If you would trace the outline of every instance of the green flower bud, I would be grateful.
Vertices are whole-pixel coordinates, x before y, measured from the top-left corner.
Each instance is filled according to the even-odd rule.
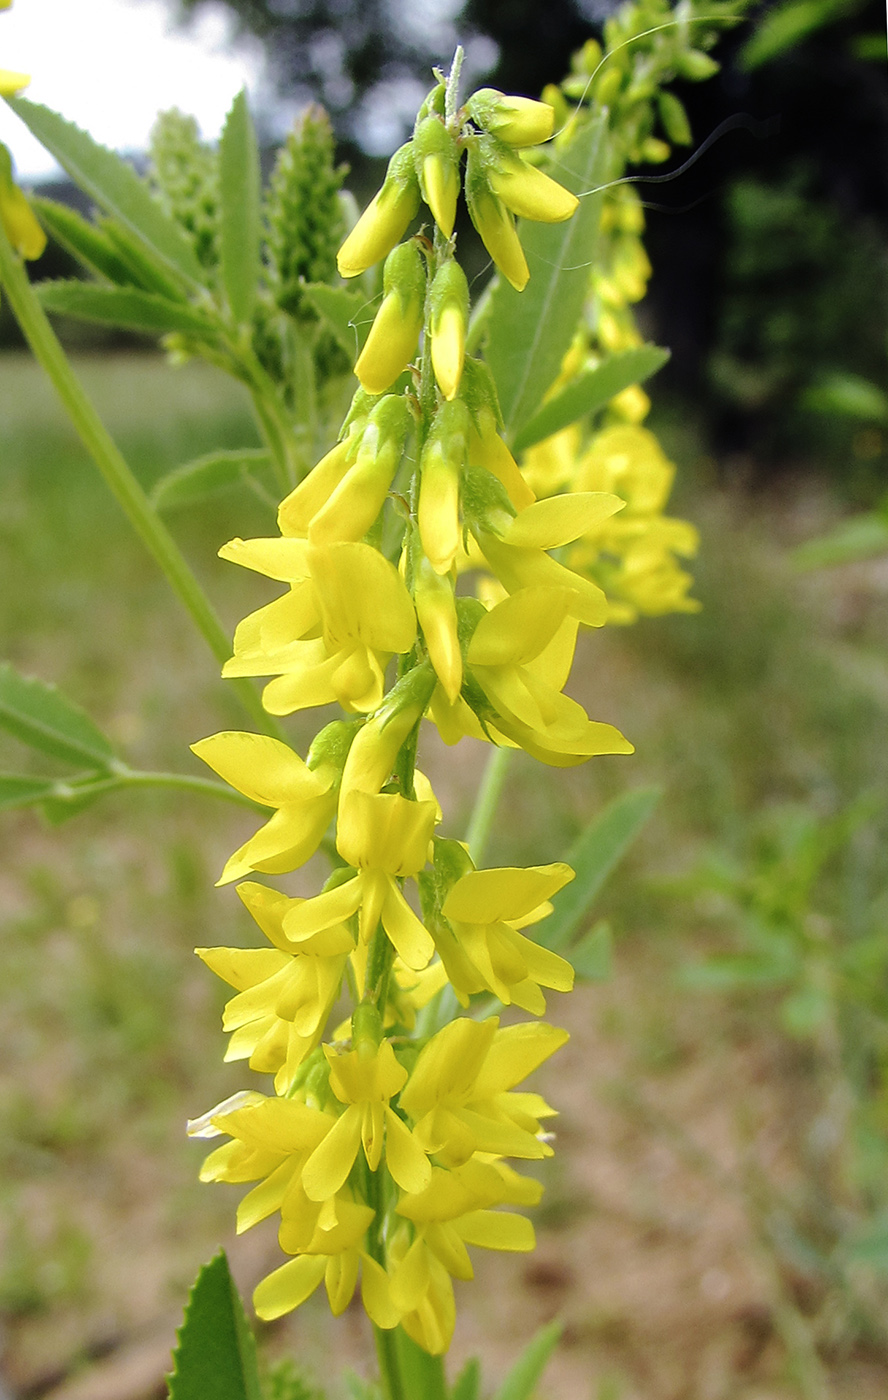
[[[692,133],[686,110],[680,99],[670,91],[661,91],[658,96],[658,104],[660,119],[669,141],[679,145],[690,145],[692,141]]]
[[[453,400],[459,388],[463,370],[469,308],[469,289],[465,274],[456,260],[450,259],[442,264],[433,281],[430,294],[431,312],[431,359],[437,383],[446,400]]]
[[[459,148],[441,119],[430,114],[417,124],[413,145],[416,170],[422,194],[444,236],[450,238],[453,232],[459,188]]]
[[[474,141],[469,145],[466,178],[466,198],[471,219],[494,263],[516,290],[522,291],[529,280],[529,271],[512,216],[491,188],[479,142]]]
[[[356,276],[384,258],[400,240],[419,209],[420,189],[414,165],[412,142],[406,142],[391,158],[383,185],[345,240],[337,256],[338,271],[345,279]]]
[[[301,289],[303,283],[332,283],[336,273],[335,251],[345,232],[344,210],[339,193],[347,167],[334,165],[334,140],[329,118],[322,107],[312,104],[296,122],[279,151],[271,174],[264,212],[267,231],[267,249],[270,280],[276,304],[290,314],[306,311]]]
[[[201,141],[197,120],[175,109],[159,113],[151,132],[149,156],[149,179],[165,210],[187,232],[199,262],[204,268],[213,269],[219,264],[218,209],[218,154],[207,144]]]
[[[393,249],[386,260],[383,280],[384,298],[355,367],[355,372],[365,390],[373,394],[383,393],[402,372],[414,354],[423,322],[423,311],[427,280],[425,262],[415,241],[411,240]]]
[[[422,454],[418,512],[418,524],[424,552],[436,573],[443,574],[449,571],[460,548],[461,532],[459,513],[460,479],[467,460],[470,419],[466,406],[459,400],[443,403],[436,414]]]
[[[474,122],[511,146],[520,147],[535,145],[548,140],[553,134],[556,113],[550,104],[519,96],[505,95],[494,88],[483,88],[474,93],[467,103],[468,113]]]

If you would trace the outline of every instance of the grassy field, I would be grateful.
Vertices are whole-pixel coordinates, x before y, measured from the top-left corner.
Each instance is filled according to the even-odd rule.
[[[723,488],[690,429],[668,417],[658,426],[682,468],[677,512],[696,521],[705,541],[696,572],[703,612],[589,636],[573,684],[592,716],[619,724],[638,752],[554,775],[520,756],[513,764],[488,863],[554,860],[609,797],[654,782],[664,789],[658,811],[596,910],[616,931],[613,976],[552,1004],[574,1037],[548,1088],[563,1111],[535,1255],[516,1268],[483,1258],[478,1283],[464,1286],[455,1355],[483,1349],[490,1379],[502,1374],[531,1326],[560,1312],[566,1338],[542,1393],[557,1400],[870,1400],[888,1387],[884,1304],[888,1209],[883,1173],[887,850],[888,564],[881,561],[805,578],[792,573],[789,547],[830,521],[835,509],[815,485],[801,480],[756,499]],[[225,857],[255,825],[250,815],[208,799],[155,793],[112,797],[56,829],[28,813],[3,818],[0,1016],[5,1073],[0,1084],[0,1301],[5,1378],[15,1394],[93,1400],[89,1367],[146,1349],[140,1395],[156,1394],[164,1349],[194,1271],[224,1241],[245,1289],[277,1259],[273,1229],[232,1241],[234,1190],[197,1184],[200,1151],[184,1138],[183,1121],[244,1084],[244,1070],[222,1064],[221,989],[190,954],[194,944],[248,941],[236,898],[212,886]],[[3,658],[61,688],[89,711],[135,765],[198,772],[188,743],[243,722],[208,653],[139,546],[29,361],[12,355],[0,363],[0,630]],[[207,449],[256,444],[247,406],[212,370],[135,356],[79,364],[102,415],[144,483]],[[169,520],[228,625],[269,597],[268,585],[215,559],[224,539],[271,530],[272,513],[236,489]],[[333,1325],[313,1303],[262,1337],[268,1356],[294,1345],[323,1374],[331,1351],[366,1369],[371,1342],[358,1312]],[[479,751],[447,751],[430,739],[421,757],[460,836],[478,772]],[[20,771],[27,755],[4,739],[0,768]],[[863,797],[866,806],[840,830],[834,822]],[[861,1064],[848,1063],[848,1045],[866,1046]],[[292,725],[298,745],[311,730],[311,719]]]

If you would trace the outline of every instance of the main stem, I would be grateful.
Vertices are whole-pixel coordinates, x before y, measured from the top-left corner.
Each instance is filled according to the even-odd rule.
[[[75,428],[134,529],[156,561],[218,661],[223,664],[230,654],[229,637],[169,531],[163,524],[80,384],[35,294],[23,266],[0,223],[0,281],[32,351],[53,384]],[[242,705],[265,732],[282,738],[280,727],[265,713],[259,696],[249,681],[238,678],[231,683]]]

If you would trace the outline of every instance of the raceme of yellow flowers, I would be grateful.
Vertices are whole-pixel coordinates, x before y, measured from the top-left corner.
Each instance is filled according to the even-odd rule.
[[[263,703],[274,716],[337,702],[346,716],[321,729],[304,759],[274,737],[229,731],[202,740],[193,749],[223,779],[269,811],[269,819],[227,862],[219,883],[294,871],[312,857],[335,821],[336,868],[312,898],[290,897],[255,879],[242,880],[237,891],[267,941],[267,947],[198,949],[200,957],[235,990],[224,1012],[228,1055],[273,1078],[274,1094],[238,1093],[191,1125],[193,1135],[227,1139],[205,1160],[203,1179],[252,1184],[238,1211],[239,1230],[278,1215],[280,1246],[290,1258],[257,1287],[258,1316],[269,1320],[297,1307],[324,1281],[332,1312],[342,1313],[357,1289],[377,1328],[401,1327],[431,1354],[447,1350],[456,1320],[452,1280],[472,1278],[471,1247],[525,1252],[534,1246],[533,1228],[521,1209],[537,1202],[542,1187],[510,1164],[551,1156],[548,1103],[521,1083],[568,1039],[566,1033],[536,1019],[500,1025],[497,1004],[541,1017],[549,990],[569,991],[574,970],[532,935],[573,873],[565,864],[477,870],[464,843],[435,834],[443,816],[430,783],[415,766],[418,732],[426,717],[449,745],[467,735],[563,766],[633,749],[623,736],[564,694],[580,626],[601,627],[612,611],[604,590],[582,566],[591,540],[615,540],[616,558],[628,560],[618,522],[625,517],[636,534],[662,509],[670,467],[638,427],[612,428],[557,478],[521,472],[502,437],[495,389],[483,363],[465,354],[470,292],[455,255],[454,218],[462,179],[471,218],[499,271],[520,291],[529,279],[514,217],[555,222],[570,218],[578,201],[520,153],[552,136],[554,110],[546,104],[482,89],[461,108],[442,82],[420,109],[413,138],[392,157],[384,184],[339,250],[339,272],[350,279],[384,259],[382,300],[355,369],[360,382],[337,443],[279,506],[279,536],[229,542],[221,556],[285,585],[285,592],[239,623],[225,675],[269,677]],[[435,228],[401,242],[425,201]],[[351,999],[351,1015],[327,1030],[344,990]],[[478,596],[457,589],[472,570],[479,575]]]

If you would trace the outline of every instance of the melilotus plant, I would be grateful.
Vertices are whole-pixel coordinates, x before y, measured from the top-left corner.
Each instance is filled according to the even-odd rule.
[[[266,945],[197,950],[209,967],[236,990],[223,1013],[232,1058],[265,1077],[191,1122],[192,1135],[221,1140],[203,1164],[203,1179],[251,1184],[238,1210],[239,1230],[274,1215],[285,1260],[254,1291],[257,1316],[271,1320],[296,1308],[322,1284],[337,1315],[358,1292],[374,1329],[385,1400],[480,1395],[474,1363],[449,1391],[442,1362],[455,1326],[453,1279],[472,1278],[471,1248],[530,1251],[541,1184],[512,1165],[552,1156],[551,1106],[522,1084],[568,1037],[544,1020],[547,992],[571,989],[575,967],[591,972],[603,961],[600,931],[580,938],[594,893],[652,807],[654,793],[632,792],[594,820],[564,861],[518,869],[481,867],[509,754],[519,749],[556,768],[633,750],[619,730],[564,694],[580,629],[695,607],[681,561],[697,547],[693,527],[664,515],[674,469],[643,422],[649,403],[640,385],[666,358],[640,338],[631,309],[646,287],[642,204],[623,176],[628,162],[661,160],[691,136],[683,106],[663,84],[715,71],[707,49],[738,7],[643,0],[607,20],[604,49],[590,40],[566,81],[539,101],[486,89],[460,96],[460,51],[423,100],[412,136],[392,157],[381,188],[361,217],[344,194],[325,114],[309,109],[286,142],[263,193],[258,148],[244,96],[236,98],[217,149],[202,143],[191,119],[168,112],[157,123],[147,179],[51,110],[15,98],[13,108],[99,208],[92,221],[45,199],[30,206],[7,172],[0,190],[0,281],[27,339],[58,390],[83,440],[263,732],[215,733],[192,747],[221,780],[131,770],[87,717],[53,690],[5,668],[0,675],[0,725],[79,770],[68,779],[0,777],[5,806],[39,805],[57,818],[122,785],[182,785],[240,800],[269,818],[226,862],[219,884],[233,882]],[[146,497],[96,415],[47,322],[46,310],[159,333],[173,359],[201,356],[248,387],[264,446],[186,463]],[[277,508],[277,533],[223,545],[221,556],[285,587],[237,627],[232,648],[159,512],[243,478]],[[169,1382],[173,1400],[261,1395],[251,1339],[222,1256],[199,1276]],[[467,736],[491,747],[466,839],[453,838],[416,751],[428,723],[452,746]],[[460,194],[496,272],[473,309],[454,231]],[[31,287],[21,262],[40,253],[44,227],[80,260],[90,277]],[[551,1327],[534,1340],[499,1394],[529,1396],[558,1333]],[[261,879],[296,871],[321,848],[332,872],[312,898],[296,898]],[[280,722],[297,711],[338,704],[302,758],[288,743]],[[25,80],[0,73],[7,94]],[[252,677],[269,677],[259,703]]]

